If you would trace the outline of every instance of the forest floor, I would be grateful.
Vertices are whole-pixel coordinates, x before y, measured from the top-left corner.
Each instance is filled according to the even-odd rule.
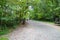
[[[22,25],[15,30],[11,33],[8,35],[9,40],[60,40],[60,27],[56,26],[56,25],[45,22],[37,21],[30,20],[26,22],[28,23],[26,25]]]

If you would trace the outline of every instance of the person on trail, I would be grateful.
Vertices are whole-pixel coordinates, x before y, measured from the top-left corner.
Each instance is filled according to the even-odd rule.
[[[22,24],[25,24],[26,19],[25,15],[23,15],[22,22]]]
[[[30,13],[28,12],[24,15],[23,16],[23,20],[22,24],[25,24],[27,19],[28,22],[30,15]]]

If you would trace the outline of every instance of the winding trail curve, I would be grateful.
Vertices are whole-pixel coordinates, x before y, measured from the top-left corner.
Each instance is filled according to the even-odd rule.
[[[28,23],[28,25],[23,26],[25,27],[20,27],[16,29],[16,30],[9,34],[9,40],[60,40],[60,30],[56,29],[53,27],[52,26],[54,25],[47,24],[49,23],[35,21],[29,20]]]

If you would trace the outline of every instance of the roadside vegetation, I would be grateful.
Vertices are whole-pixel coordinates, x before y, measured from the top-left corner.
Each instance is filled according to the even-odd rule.
[[[0,37],[0,40],[10,40],[8,38],[4,37]]]
[[[19,23],[23,23],[24,24],[26,19],[31,18],[29,19],[36,20],[42,21],[40,20],[44,21],[53,22],[59,24],[60,24],[60,0],[0,0],[0,35],[2,35],[8,33],[9,33],[9,29],[11,28],[15,28],[17,24],[18,26]]]

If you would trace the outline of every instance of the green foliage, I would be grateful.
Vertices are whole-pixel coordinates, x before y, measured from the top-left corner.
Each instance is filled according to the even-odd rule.
[[[1,26],[0,27],[0,36],[4,34],[10,33],[9,32],[9,28]]]
[[[53,21],[55,20],[53,19],[57,17],[54,16],[58,16],[58,17],[60,21],[60,0],[40,0],[36,1],[36,0],[31,2],[33,3],[31,5],[33,6],[34,10],[33,11],[35,12],[33,12],[31,17],[33,18],[31,19],[40,20]]]
[[[4,37],[0,37],[0,40],[10,40],[8,38]]]
[[[24,17],[26,20],[26,17],[25,17],[28,10],[27,1],[27,0],[26,1],[24,0],[21,1],[17,0],[0,0],[0,35],[8,33],[8,28],[14,27],[21,22],[21,21]]]
[[[16,24],[21,22],[21,20],[25,15],[27,13],[23,12],[27,10],[27,5],[26,1],[22,0],[24,1],[11,0],[0,0],[2,1],[0,5],[1,5],[0,10],[1,10],[0,15],[1,15],[0,18],[1,22],[0,20],[0,25],[1,25],[5,26],[3,25],[7,26],[11,26],[16,25]]]
[[[18,24],[23,20],[21,19],[27,19],[30,15],[30,19],[40,20],[53,21],[54,21],[55,16],[57,16],[60,20],[60,0],[0,0],[0,26],[3,27],[10,27],[8,26],[13,27]],[[30,14],[28,14],[29,11]],[[30,5],[30,9],[29,7]],[[4,30],[4,32],[5,32],[5,31]],[[3,34],[3,33],[2,32],[2,34]]]

